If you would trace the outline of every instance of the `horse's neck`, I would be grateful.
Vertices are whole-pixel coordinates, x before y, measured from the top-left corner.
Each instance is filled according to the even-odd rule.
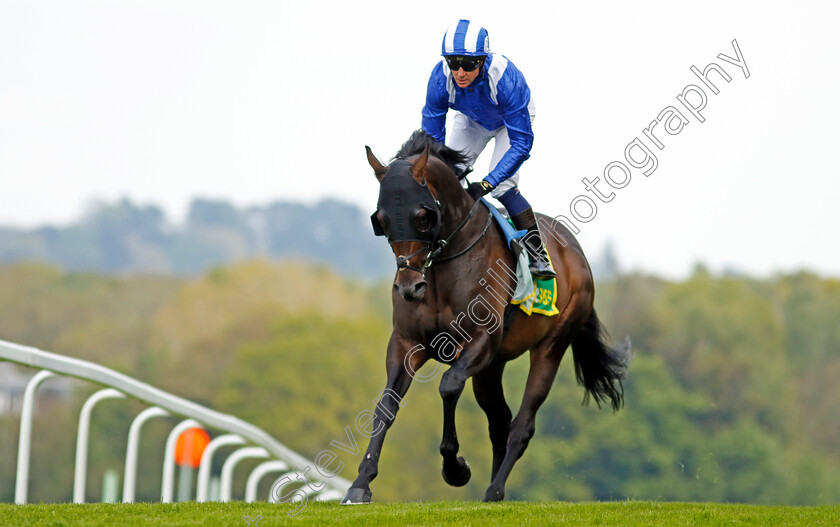
[[[442,214],[445,219],[443,226],[442,236],[448,236],[460,226],[469,215],[469,206],[465,209],[463,205],[458,205],[448,204],[443,207]],[[467,224],[458,235],[459,238],[463,237],[469,229],[471,225]]]
[[[444,223],[442,235],[447,236],[456,229],[467,217],[473,205],[458,181],[453,177],[452,179],[438,178],[432,183],[437,187],[442,210],[442,214]]]
[[[439,172],[431,176],[431,183],[437,190],[442,209],[442,218],[444,222],[441,234],[443,238],[450,236],[469,216],[475,204],[475,209],[469,221],[456,236],[458,241],[452,244],[458,247],[451,247],[451,250],[459,250],[465,247],[464,241],[471,243],[486,225],[486,214],[482,214],[482,211],[487,212],[486,208],[472,201],[467,194],[456,177],[450,173]]]
[[[498,228],[487,224],[493,222],[489,211],[485,206],[478,204],[464,227],[450,242],[444,255],[454,255],[466,250],[466,252],[452,260],[452,264],[444,267],[431,266],[429,270],[434,273],[429,281],[441,284],[458,283],[460,292],[465,293],[467,289],[473,289],[477,292],[484,291],[480,279],[490,280],[487,275],[488,270],[498,266],[496,261],[501,258],[505,263],[505,269],[510,267],[508,260],[512,260],[513,256],[505,256],[510,252],[506,245],[506,240]],[[455,229],[468,217],[473,205],[465,199],[466,204],[458,209],[460,215],[451,219],[451,224],[446,226],[447,235]],[[495,282],[508,281],[511,273],[498,271],[494,277]],[[516,285],[514,278],[512,284],[499,284],[500,288],[510,287],[511,292]],[[468,266],[472,270],[466,271],[463,264],[468,261],[472,262]],[[446,294],[446,285],[444,285],[443,296],[452,296]],[[465,281],[469,281],[472,287],[466,287]]]
[[[497,249],[504,243],[496,229],[490,227],[486,236],[468,253],[442,266],[431,266],[427,275],[429,287],[423,302],[430,317],[416,317],[417,322],[432,331],[446,331],[451,332],[454,324],[459,327],[476,323],[476,317],[488,317],[496,319],[496,325],[501,324],[506,307],[510,302],[517,283],[509,279],[510,265],[505,260],[503,251]],[[495,263],[500,258],[505,264]]]

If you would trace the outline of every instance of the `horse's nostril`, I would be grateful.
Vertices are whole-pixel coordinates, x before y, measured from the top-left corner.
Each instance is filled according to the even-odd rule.
[[[415,284],[414,289],[415,294],[419,294],[423,293],[425,289],[427,284],[425,281],[422,281]]]

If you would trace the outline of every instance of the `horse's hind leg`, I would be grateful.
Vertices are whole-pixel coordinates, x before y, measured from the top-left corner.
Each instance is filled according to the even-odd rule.
[[[496,359],[489,367],[473,376],[473,389],[477,402],[487,416],[493,455],[491,481],[495,478],[506,453],[506,449],[512,416],[511,411],[505,400],[502,383],[502,376],[506,362]]]
[[[505,455],[501,464],[485,494],[484,501],[499,501],[503,499],[505,494],[505,484],[515,463],[523,454],[534,434],[535,428],[535,416],[538,409],[546,399],[556,375],[560,362],[569,344],[570,338],[566,337],[558,340],[532,349],[530,368],[526,387],[521,406],[511,424],[507,442]]]

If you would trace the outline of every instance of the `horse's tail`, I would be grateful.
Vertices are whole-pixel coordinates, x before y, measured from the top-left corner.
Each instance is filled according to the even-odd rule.
[[[628,337],[625,344],[619,347],[611,347],[607,344],[608,336],[594,310],[572,341],[572,347],[576,378],[579,384],[585,387],[583,403],[587,404],[591,395],[600,408],[601,404],[609,401],[615,412],[624,404],[624,391],[622,381],[626,372],[630,356],[630,341]]]

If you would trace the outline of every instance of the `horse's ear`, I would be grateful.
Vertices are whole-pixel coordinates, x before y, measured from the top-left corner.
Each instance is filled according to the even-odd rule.
[[[387,167],[383,166],[373,153],[370,147],[365,145],[368,162],[373,169],[377,180],[381,181],[384,177],[387,171]]]
[[[426,185],[424,176],[425,175],[428,158],[430,150],[429,145],[427,144],[422,154],[411,164],[410,173],[419,184]]]

